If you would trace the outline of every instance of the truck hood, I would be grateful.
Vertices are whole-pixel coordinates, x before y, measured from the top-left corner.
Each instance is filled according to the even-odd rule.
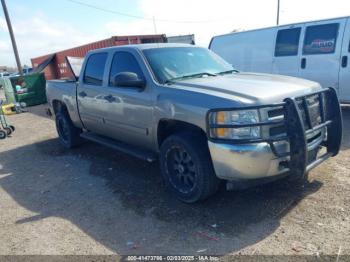
[[[314,91],[318,91],[322,88],[318,83],[311,81],[293,77],[277,75],[250,73],[235,73],[229,75],[204,77],[187,79],[175,82],[173,86],[175,88],[208,94],[232,100],[239,101],[244,104],[262,104],[279,102],[288,97],[292,97],[304,95]]]

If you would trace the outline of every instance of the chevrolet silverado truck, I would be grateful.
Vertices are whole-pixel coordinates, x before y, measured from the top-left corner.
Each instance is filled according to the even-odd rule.
[[[88,52],[82,64],[81,69],[75,80],[59,80],[47,81],[47,95],[50,106],[48,110],[54,115],[60,141],[65,147],[70,148],[79,145],[84,138],[148,161],[159,160],[161,172],[167,187],[176,197],[185,202],[191,203],[205,199],[216,192],[221,181],[225,180],[230,188],[242,181],[268,181],[287,176],[293,180],[303,180],[310,170],[329,158],[337,154],[340,148],[342,135],[342,118],[336,90],[327,87],[323,88],[316,82],[285,76],[239,72],[213,52],[205,48],[179,44],[143,44],[100,49]],[[74,71],[79,71],[79,67],[75,62]]]

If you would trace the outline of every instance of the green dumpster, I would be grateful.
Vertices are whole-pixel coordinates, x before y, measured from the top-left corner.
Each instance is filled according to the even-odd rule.
[[[46,82],[45,77],[43,73],[32,74],[23,76],[9,77],[12,84],[12,89],[14,93],[15,99],[18,102],[24,102],[28,106],[32,106],[47,103],[46,94]],[[16,86],[19,87],[25,91],[20,93],[16,88]]]

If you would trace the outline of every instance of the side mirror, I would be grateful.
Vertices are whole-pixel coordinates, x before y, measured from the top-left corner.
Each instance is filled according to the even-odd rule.
[[[123,72],[119,73],[113,77],[113,86],[117,87],[131,87],[144,88],[146,84],[146,82],[144,79],[138,78],[140,77],[136,74],[132,72]]]

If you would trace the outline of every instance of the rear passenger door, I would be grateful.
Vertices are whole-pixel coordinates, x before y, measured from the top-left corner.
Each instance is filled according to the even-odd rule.
[[[319,82],[324,88],[329,87],[339,89],[339,81],[338,77],[339,73],[342,39],[345,19],[336,19],[338,20],[315,22],[306,24],[303,40],[302,55],[300,61],[300,77]]]
[[[303,25],[302,24],[295,26],[282,27],[278,28],[276,35],[274,54],[272,73],[277,74],[293,76],[298,77],[299,75],[299,54],[300,38]]]
[[[105,70],[107,62],[108,55],[107,52],[91,54],[87,59],[84,71],[81,76],[79,80],[79,84],[77,90],[77,97],[79,112],[80,116],[85,128],[89,130],[100,134],[104,134],[105,128],[105,122],[104,115],[108,108],[108,102],[104,98],[105,86],[108,84],[104,82],[104,78]]]

